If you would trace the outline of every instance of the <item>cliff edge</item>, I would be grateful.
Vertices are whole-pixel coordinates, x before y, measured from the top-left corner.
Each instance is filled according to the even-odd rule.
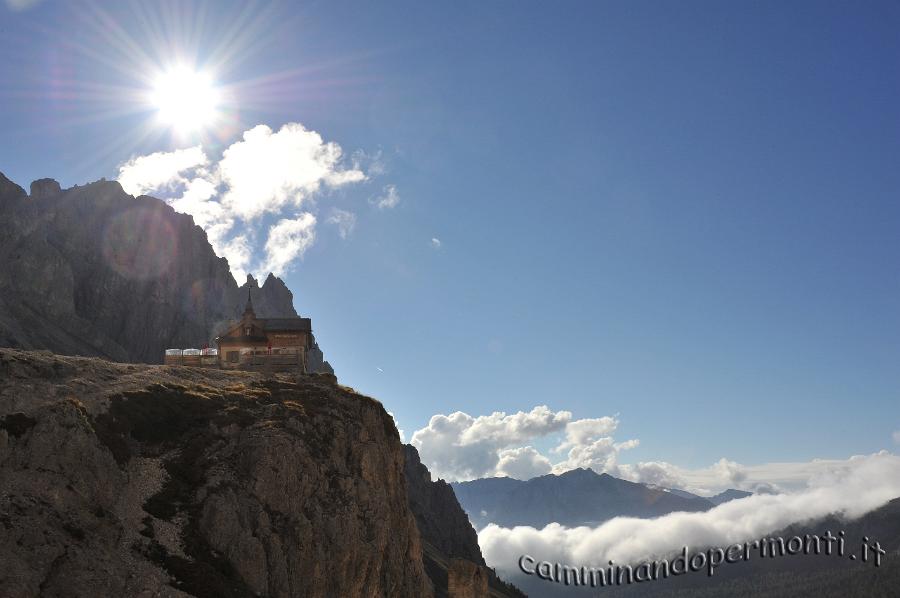
[[[433,588],[423,568],[421,539],[406,495],[403,448],[391,418],[378,402],[339,385],[330,375],[264,377],[255,373],[113,363],[97,359],[0,349],[0,563],[0,595],[135,596],[347,596],[433,596]]]

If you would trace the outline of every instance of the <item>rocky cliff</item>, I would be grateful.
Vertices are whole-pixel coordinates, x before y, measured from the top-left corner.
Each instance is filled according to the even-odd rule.
[[[261,287],[251,277],[239,287],[230,273],[227,260],[216,256],[203,230],[194,224],[191,216],[177,213],[161,200],[146,196],[135,198],[125,193],[117,182],[102,181],[63,190],[55,180],[45,178],[32,183],[30,195],[0,173],[0,220],[5,224],[0,240],[0,346],[50,350],[61,354],[98,356],[123,362],[161,363],[165,348],[199,347],[213,340],[222,325],[242,312],[249,290],[259,317],[284,317],[296,315],[292,295],[283,282],[270,274]]]
[[[2,349],[0,353],[0,564],[0,596],[343,596],[432,596],[434,591],[423,567],[421,539],[407,499],[403,448],[391,418],[378,402],[337,385],[332,375],[263,377],[259,374],[175,367],[117,364],[102,360]]]
[[[430,472],[421,462],[417,449],[411,445],[404,445],[405,463],[405,473],[411,508],[416,518],[422,537],[447,557],[462,558],[483,566],[485,562],[478,544],[477,535],[466,514],[460,506],[450,485],[443,480],[432,481]]]
[[[509,597],[514,598],[526,596],[514,586],[499,579],[493,570],[488,568],[481,553],[476,532],[458,501],[451,486],[442,479],[432,480],[429,470],[421,462],[417,449],[411,445],[404,445],[405,463],[404,470],[410,507],[416,520],[423,544],[425,569],[434,586],[435,596],[456,598],[489,596],[493,598]]]
[[[198,346],[242,311],[249,293],[259,317],[294,316],[293,295],[281,280],[270,274],[261,287],[251,276],[239,287],[191,218],[150,197],[130,197],[117,183],[104,181],[64,190],[50,178],[33,182],[30,195],[0,174],[0,216],[8,233],[0,236],[0,346],[54,351],[0,350],[0,596],[488,596],[523,596],[485,567],[475,533],[447,483],[432,479],[414,449],[405,454],[392,420],[378,402],[340,386],[330,375],[278,375],[134,364],[160,362],[164,348]],[[54,353],[106,358],[65,357]]]

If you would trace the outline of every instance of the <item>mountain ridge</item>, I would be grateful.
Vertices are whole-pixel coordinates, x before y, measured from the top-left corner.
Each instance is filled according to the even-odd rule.
[[[292,294],[283,281],[270,273],[261,286],[251,275],[240,287],[231,274],[227,259],[216,255],[205,234],[189,215],[178,213],[164,201],[145,195],[129,196],[117,182],[104,180],[64,189],[53,179],[39,179],[31,184],[31,195],[0,172],[0,214],[6,225],[6,233],[0,239],[0,346],[50,350],[62,354],[97,356],[121,362],[161,363],[165,349],[211,346],[217,333],[243,310],[249,292],[260,317],[296,317]]]
[[[461,505],[465,509],[476,528],[480,529],[489,523],[507,527],[526,525],[539,528],[553,522],[568,526],[595,525],[617,516],[652,517],[676,511],[702,512],[713,507],[713,503],[701,497],[689,498],[634,482],[620,479],[605,473],[599,474],[588,468],[578,468],[559,474],[547,474],[524,481],[511,478],[486,478],[465,482],[455,482],[451,484]]]

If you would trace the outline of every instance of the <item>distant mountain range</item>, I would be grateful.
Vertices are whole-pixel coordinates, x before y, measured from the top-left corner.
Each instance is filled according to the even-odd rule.
[[[835,515],[773,531],[765,535],[788,538],[794,535],[821,534],[826,530],[843,531],[855,543],[864,536],[877,539],[888,553],[881,568],[846,559],[816,555],[755,560],[720,569],[713,578],[698,574],[675,577],[654,583],[602,588],[602,594],[617,598],[717,598],[721,596],[761,596],[785,598],[794,596],[839,597],[895,596],[900,578],[900,502],[899,498],[856,520],[851,520]],[[526,525],[540,528],[554,521],[568,526],[595,525],[616,516],[654,517],[677,511],[704,511],[726,502],[750,496],[750,492],[730,489],[711,497],[702,497],[682,490],[648,486],[623,480],[587,469],[576,469],[560,475],[547,475],[525,481],[508,478],[489,478],[451,484],[460,503],[478,530],[491,522],[507,527]],[[530,595],[556,597],[598,595],[597,588],[560,585],[514,572],[509,579]]]
[[[654,517],[677,511],[697,512],[707,510],[723,502],[750,495],[750,493],[731,489],[708,499],[683,491],[652,487],[597,473],[590,469],[576,469],[559,475],[550,474],[525,481],[508,478],[487,478],[452,484],[456,496],[478,530],[491,522],[508,528],[517,525],[541,527],[553,522],[569,526],[594,525],[617,516]]]
[[[685,498],[706,500],[716,505],[753,495],[752,492],[743,491],[735,489],[728,489],[712,497],[702,497],[683,490],[664,488],[657,488],[662,490]]]

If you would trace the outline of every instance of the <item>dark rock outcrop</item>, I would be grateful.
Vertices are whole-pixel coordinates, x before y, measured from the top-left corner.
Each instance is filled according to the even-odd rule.
[[[443,480],[432,481],[430,471],[422,464],[417,450],[414,446],[406,444],[404,448],[405,458],[405,472],[411,508],[416,518],[422,537],[449,558],[462,558],[483,566],[485,562],[478,544],[477,535],[466,514],[460,506],[450,485]]]
[[[320,597],[432,596],[432,588],[423,568],[421,539],[407,499],[403,449],[393,421],[378,402],[335,384],[333,377],[312,375],[264,377],[260,374],[176,367],[118,364],[103,360],[4,349],[0,351],[0,564],[0,596],[76,596]]]
[[[270,275],[261,288],[252,278],[239,287],[231,275],[227,260],[216,256],[203,230],[187,215],[177,213],[163,201],[147,196],[133,197],[125,193],[117,182],[101,181],[64,190],[54,181],[45,179],[33,182],[31,196],[0,174],[0,208],[5,230],[0,237],[0,346],[50,350],[62,354],[96,356],[123,362],[161,363],[165,349],[210,346],[218,331],[244,309],[248,288],[260,317],[296,316],[291,293],[280,279]]]
[[[56,180],[49,178],[44,178],[33,181],[30,186],[30,195],[33,199],[37,199],[55,196],[61,193],[61,189],[60,185]]]
[[[282,280],[270,273],[261,287],[253,276],[248,274],[246,282],[238,288],[236,293],[230,301],[235,307],[234,317],[239,318],[244,308],[248,295],[248,290],[255,309],[260,314],[266,314],[259,317],[278,318],[297,316],[293,303],[293,294]]]
[[[11,181],[4,175],[0,172],[0,212],[4,209],[5,204],[14,202],[16,200],[25,197],[26,195],[25,191],[18,185]]]

